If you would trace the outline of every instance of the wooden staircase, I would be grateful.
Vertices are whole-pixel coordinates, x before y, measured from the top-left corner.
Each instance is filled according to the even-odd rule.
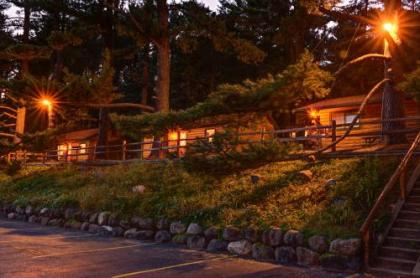
[[[418,180],[405,202],[390,229],[388,234],[373,261],[372,267],[368,270],[382,277],[384,276],[397,277],[420,277],[420,263],[417,271],[416,266],[420,257],[420,180]]]
[[[411,146],[379,196],[363,225],[360,231],[363,240],[364,250],[364,264],[367,271],[379,277],[420,277],[420,162],[414,161],[414,153],[420,144],[420,131]],[[399,186],[398,195],[398,199],[394,206],[390,222],[384,233],[382,238],[376,242],[372,244],[373,226],[374,221],[386,205],[389,198],[395,197],[397,184]],[[414,162],[414,168],[408,181],[406,179],[410,162]]]

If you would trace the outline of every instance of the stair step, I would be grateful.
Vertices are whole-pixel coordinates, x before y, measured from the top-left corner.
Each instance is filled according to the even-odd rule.
[[[412,272],[401,271],[378,267],[369,267],[369,268],[368,272],[377,276],[374,277],[391,277],[408,278],[417,277],[417,278],[419,277],[412,274],[410,273]]]
[[[420,249],[413,249],[401,248],[390,246],[382,246],[379,251],[379,254],[382,256],[389,257],[393,257],[401,259],[410,260],[416,260],[419,258],[420,254]]]
[[[385,245],[395,247],[409,249],[415,249],[420,250],[420,240],[404,238],[405,237],[387,237],[385,241]]]
[[[412,272],[416,264],[416,260],[409,260],[401,259],[390,257],[377,257],[375,261],[377,263],[374,265],[384,268],[402,271],[408,272]]]
[[[420,220],[420,212],[416,211],[406,210],[401,210],[399,215],[398,217],[399,219]]]
[[[420,204],[413,203],[407,202],[404,205],[404,209],[412,211],[415,211],[420,212]]]
[[[393,227],[390,231],[389,236],[394,237],[402,237],[412,239],[420,239],[420,229],[405,228],[401,228]]]
[[[416,229],[420,229],[420,219],[418,220],[405,219],[401,219],[397,218],[397,219],[395,222],[394,227],[399,228],[407,228]]]

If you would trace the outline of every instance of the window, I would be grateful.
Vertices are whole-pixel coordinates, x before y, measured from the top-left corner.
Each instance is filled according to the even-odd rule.
[[[335,112],[331,113],[331,123],[334,119],[336,122],[336,123],[338,126],[343,125],[347,125],[351,124],[356,117],[357,115],[357,111],[345,111],[341,112]],[[356,124],[355,127],[359,127],[359,119]],[[346,128],[346,126],[340,126],[342,127],[337,127],[340,128]]]
[[[210,143],[214,141],[214,136],[216,132],[216,130],[214,129],[206,129],[205,132],[205,138],[208,138],[208,142],[210,142]]]

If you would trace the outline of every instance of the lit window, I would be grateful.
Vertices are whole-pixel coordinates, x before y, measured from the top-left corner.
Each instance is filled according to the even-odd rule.
[[[187,133],[186,131],[182,131],[179,133],[180,139],[180,145],[181,147],[185,147],[187,144]]]
[[[208,138],[208,140],[210,143],[214,141],[214,138],[216,131],[215,129],[206,129],[205,132],[205,138]]]
[[[339,125],[347,125],[347,126],[353,122],[353,121],[357,116],[357,111],[346,111],[344,112],[337,112],[331,113],[331,121],[335,120],[336,124]],[[359,120],[358,120],[356,125],[354,126],[357,127],[359,126]],[[346,128],[346,126],[342,127],[340,128]]]

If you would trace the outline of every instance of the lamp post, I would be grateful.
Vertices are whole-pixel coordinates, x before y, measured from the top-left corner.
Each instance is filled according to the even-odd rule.
[[[47,99],[43,99],[39,101],[41,102],[40,103],[43,107],[47,108],[48,118],[48,128],[52,128],[54,127],[54,123],[53,106],[53,102],[51,100]]]

